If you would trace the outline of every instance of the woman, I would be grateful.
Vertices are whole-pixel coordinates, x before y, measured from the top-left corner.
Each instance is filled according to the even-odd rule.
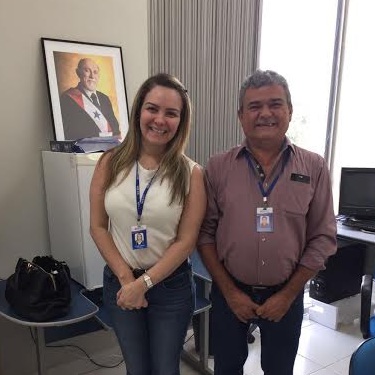
[[[194,247],[205,211],[206,201],[202,169],[183,154],[190,130],[191,107],[187,91],[175,77],[167,74],[158,74],[145,81],[137,93],[132,109],[128,134],[121,145],[103,154],[95,170],[90,189],[91,223],[91,234],[106,263],[103,282],[104,304],[108,307],[129,375],[178,375],[180,355],[193,310],[193,302],[191,269],[187,259]],[[138,236],[143,238],[142,244],[135,240]]]

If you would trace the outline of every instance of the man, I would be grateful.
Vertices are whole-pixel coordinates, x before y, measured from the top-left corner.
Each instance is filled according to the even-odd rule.
[[[261,216],[260,219],[260,226],[263,227],[268,227],[268,217],[266,216]]]
[[[80,60],[76,69],[76,73],[80,81],[75,88],[71,88],[63,93],[60,100],[65,140],[72,140],[89,137],[110,136],[117,136],[120,134],[119,129],[119,125],[113,111],[112,105],[108,96],[96,90],[100,75],[99,67],[92,59],[86,58]]]
[[[318,155],[293,145],[285,135],[291,119],[293,109],[288,85],[285,79],[275,72],[259,70],[245,80],[240,89],[238,116],[246,139],[241,145],[210,159],[206,168],[206,184],[208,196],[208,207],[199,238],[198,247],[203,260],[213,279],[211,296],[212,302],[212,323],[215,375],[228,375],[243,374],[243,366],[248,355],[247,332],[250,323],[255,322],[259,327],[261,335],[261,365],[265,375],[292,375],[294,363],[297,352],[303,316],[303,292],[305,283],[324,267],[325,259],[336,252],[336,224],[334,215],[329,174],[324,160]],[[268,216],[268,231],[261,230],[258,224],[261,216]]]

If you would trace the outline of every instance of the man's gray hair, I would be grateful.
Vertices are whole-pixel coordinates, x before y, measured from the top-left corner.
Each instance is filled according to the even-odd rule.
[[[99,69],[100,69],[99,66],[93,59],[89,58],[83,58],[81,59],[80,59],[77,66],[77,70],[82,71],[83,67],[84,63],[89,60],[93,62],[98,68]]]
[[[241,85],[239,95],[239,111],[241,112],[243,108],[243,102],[246,91],[250,88],[254,88],[256,89],[264,86],[279,85],[283,87],[286,95],[287,103],[290,109],[292,109],[292,105],[291,96],[288,84],[285,78],[279,74],[273,71],[269,70],[263,71],[258,69],[251,75],[246,78]]]

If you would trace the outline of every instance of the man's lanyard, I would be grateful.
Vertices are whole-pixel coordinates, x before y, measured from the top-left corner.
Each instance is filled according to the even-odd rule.
[[[142,195],[142,199],[140,196],[140,188],[139,175],[139,171],[138,162],[136,162],[136,194],[137,216],[137,224],[139,225],[140,223],[144,205],[145,199],[149,189],[153,181],[159,170],[159,167],[158,169],[153,176],[147,185]]]
[[[282,164],[280,172],[277,174],[269,186],[266,190],[264,189],[262,181],[258,180],[258,186],[263,198],[263,203],[265,208],[267,207],[268,203],[268,198],[275,186],[278,181],[279,178],[283,172],[288,161],[290,156],[290,148],[289,148],[284,151]],[[258,175],[257,174],[251,160],[251,158],[249,153],[246,149],[245,156],[246,158],[249,166],[249,170],[253,172],[256,177]]]

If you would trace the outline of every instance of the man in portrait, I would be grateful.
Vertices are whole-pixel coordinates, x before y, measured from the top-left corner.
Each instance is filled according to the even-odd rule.
[[[94,60],[88,58],[84,58],[79,61],[76,71],[79,81],[78,85],[65,91],[60,97],[60,101],[65,140],[75,140],[80,138],[114,136],[120,136],[119,124],[115,116],[109,97],[103,93],[97,90],[97,87],[100,76],[100,69]]]

